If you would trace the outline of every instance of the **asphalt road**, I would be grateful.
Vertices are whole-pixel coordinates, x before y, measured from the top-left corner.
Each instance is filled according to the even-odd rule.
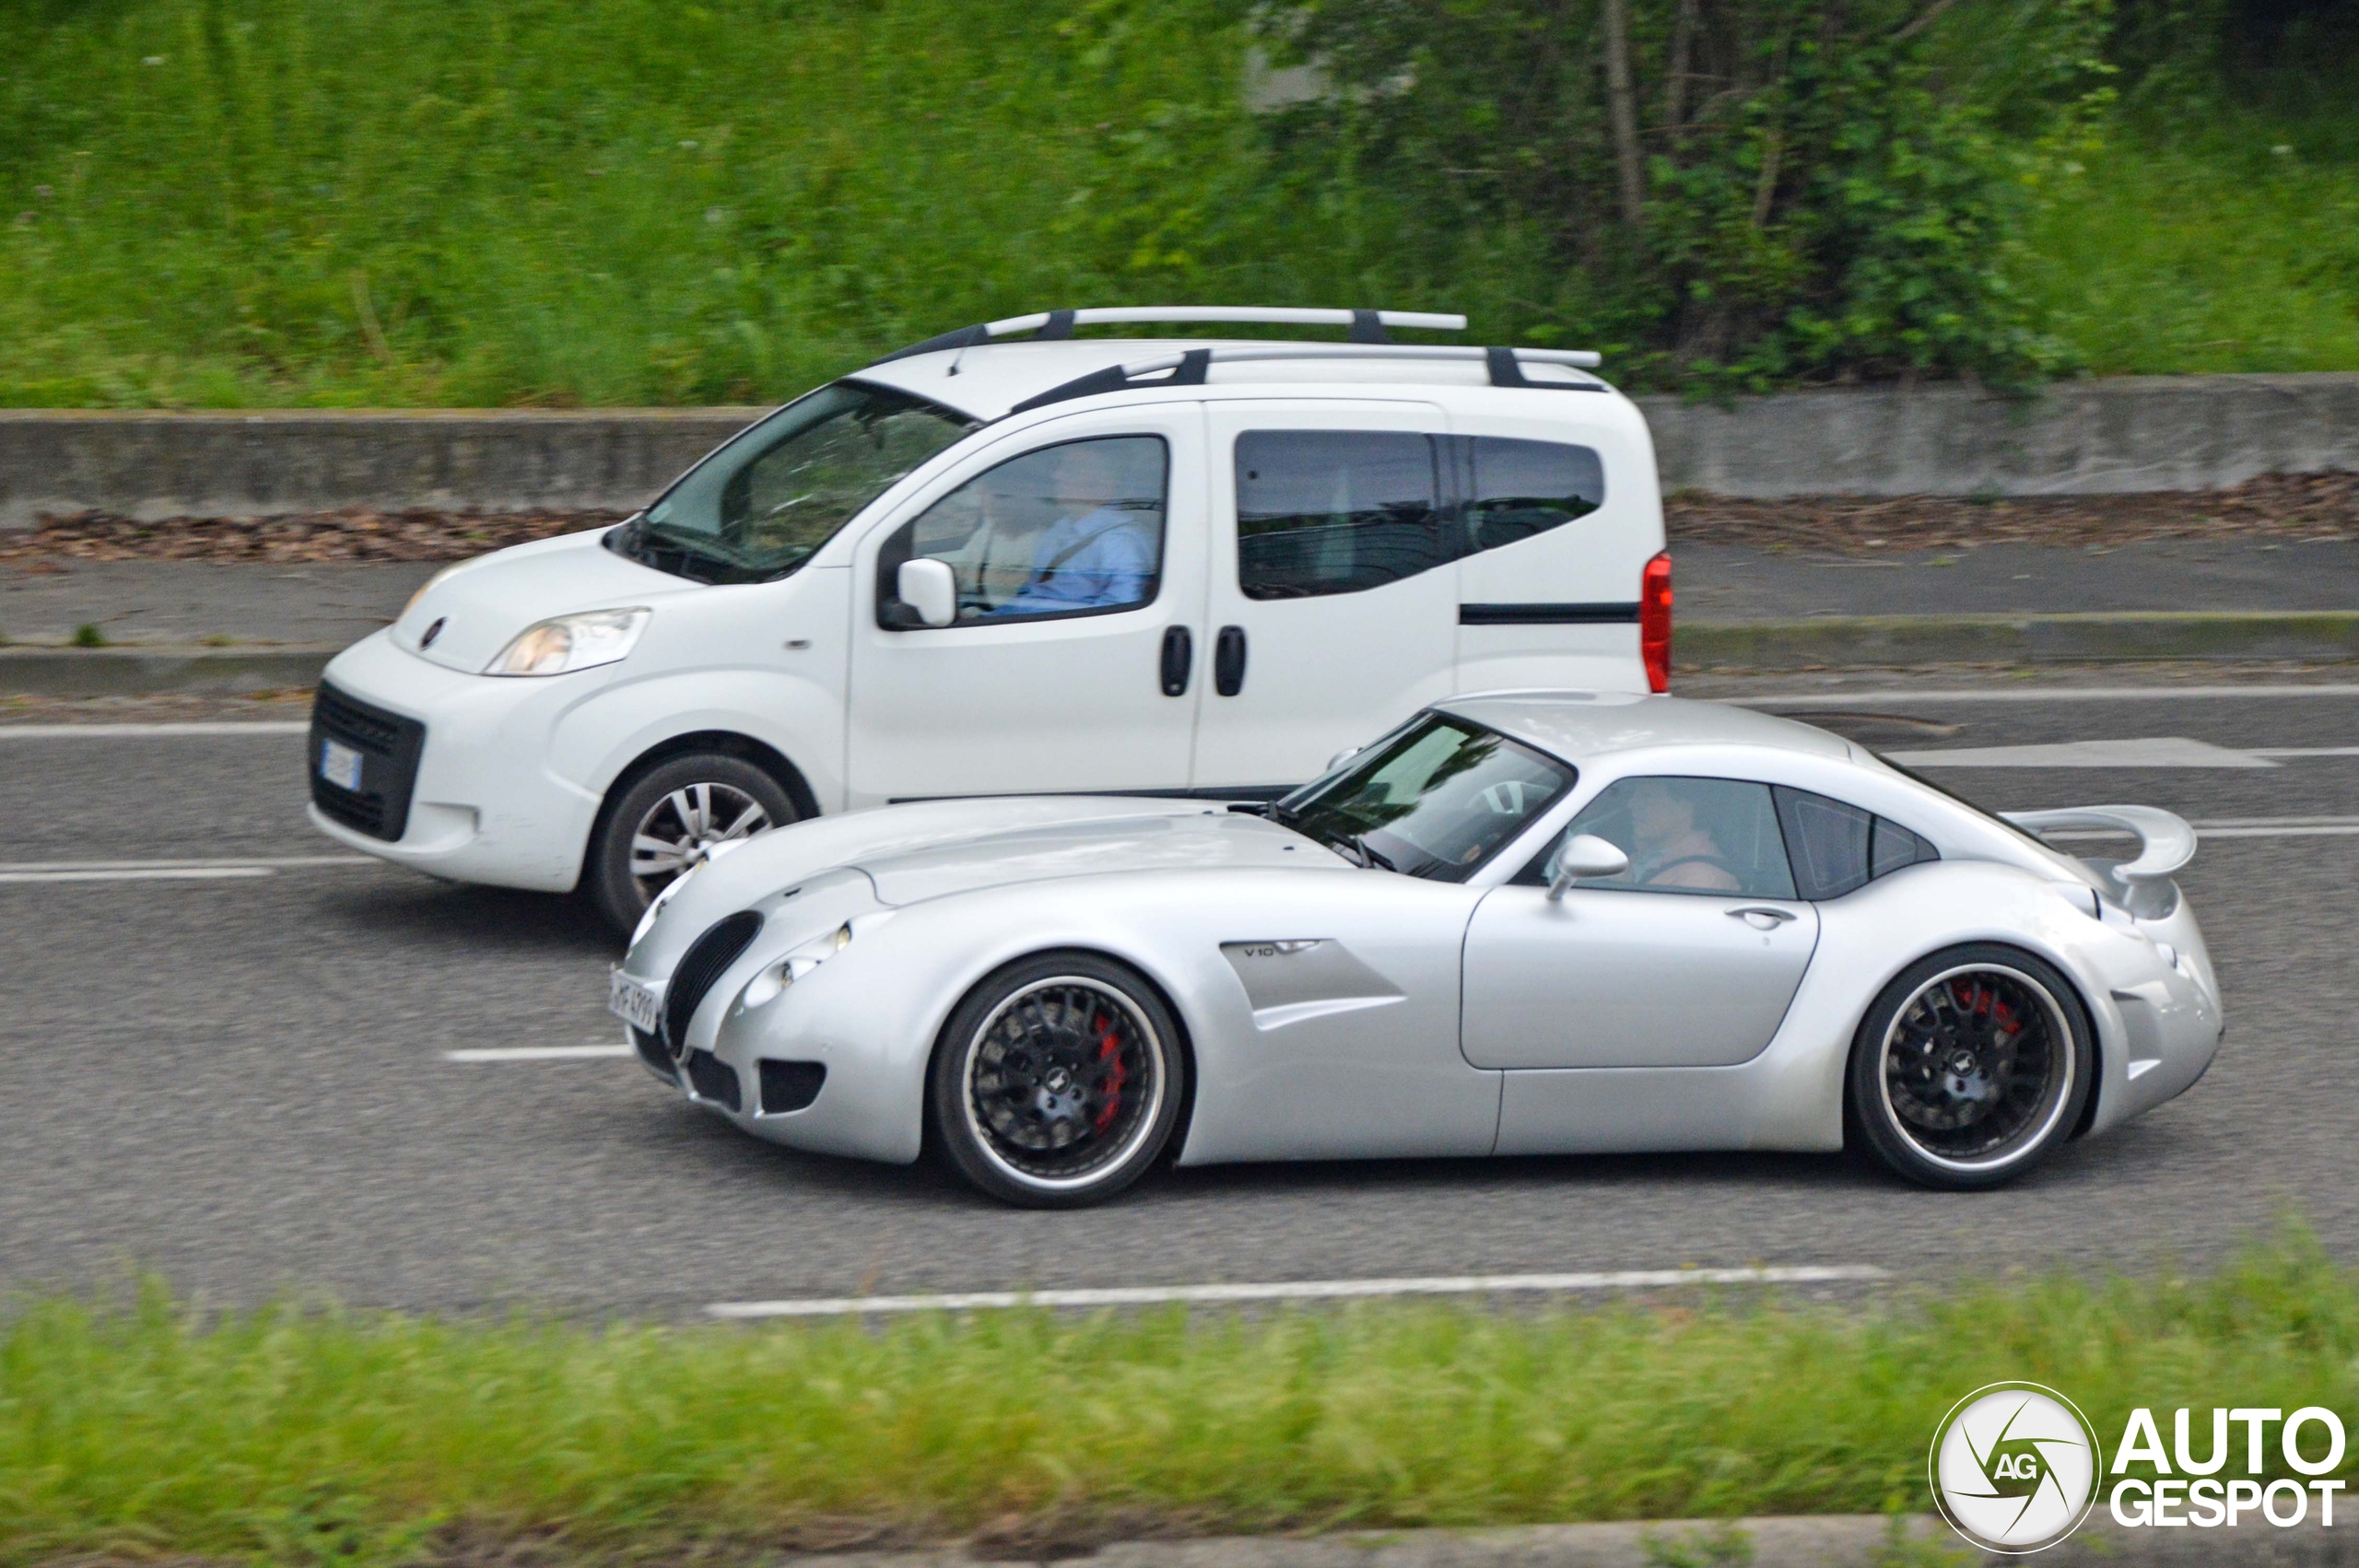
[[[1879,1265],[1907,1280],[2062,1262],[2203,1263],[2285,1212],[2303,1214],[2335,1250],[2353,1252],[2359,1123],[2351,999],[2359,993],[2359,755],[2283,757],[2271,767],[1944,770],[1943,783],[1999,808],[2130,800],[2261,827],[2208,840],[2182,882],[2205,921],[2225,989],[2231,1032],[2212,1074],[2186,1097],[1999,1193],[1958,1197],[1908,1189],[1838,1157],[1743,1155],[1248,1166],[1163,1174],[1121,1206],[1072,1215],[1010,1212],[933,1173],[804,1156],[757,1143],[679,1103],[626,1059],[457,1064],[446,1050],[613,1041],[602,995],[610,942],[569,901],[445,886],[373,864],[293,865],[205,880],[23,880],[29,868],[139,860],[334,856],[303,824],[298,735],[0,737],[0,1290],[101,1287],[149,1270],[199,1300],[232,1303],[294,1290],[364,1305],[692,1316],[711,1302],[859,1293],[1747,1265]],[[2183,735],[2232,748],[2359,747],[2359,694],[2080,700],[1993,682],[2005,700],[1959,700],[1919,684],[1890,697],[1836,691],[1819,711],[1890,714],[1907,722],[1829,719],[1883,745],[1926,749]],[[2287,835],[2285,819],[2341,817],[2345,830]]]

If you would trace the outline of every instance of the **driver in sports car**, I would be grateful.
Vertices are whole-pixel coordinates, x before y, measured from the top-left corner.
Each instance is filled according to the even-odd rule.
[[[1056,493],[1068,509],[1064,515],[1040,531],[1034,544],[1032,570],[1018,592],[989,613],[994,615],[1033,614],[1133,604],[1144,599],[1156,568],[1156,544],[1149,518],[1125,506],[1126,476],[1113,442],[1081,440],[1057,451]]]
[[[1725,864],[1727,857],[1712,834],[1696,822],[1696,802],[1669,780],[1637,780],[1631,790],[1628,810],[1633,839],[1629,881],[1638,885],[1712,892],[1737,892],[1742,884]]]

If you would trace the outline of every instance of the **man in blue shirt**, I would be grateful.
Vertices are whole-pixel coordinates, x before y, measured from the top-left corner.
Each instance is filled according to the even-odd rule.
[[[1067,514],[1040,531],[1034,545],[1031,575],[1016,593],[991,613],[996,615],[1034,614],[1123,606],[1145,601],[1157,570],[1158,501],[1134,497],[1136,475],[1126,474],[1125,448],[1136,452],[1139,444],[1127,440],[1078,441],[1055,450],[1055,496]]]

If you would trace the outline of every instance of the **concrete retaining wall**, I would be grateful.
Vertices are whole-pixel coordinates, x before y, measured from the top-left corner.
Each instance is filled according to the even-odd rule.
[[[2223,488],[2261,474],[2359,469],[2359,374],[2116,379],[2060,384],[2028,403],[1994,398],[1958,386],[1808,392],[1747,400],[1730,409],[1651,397],[1641,401],[1657,439],[1665,486],[1760,499],[1800,495],[2083,494]],[[41,516],[95,510],[136,517],[268,515],[365,507],[499,510],[631,509],[761,412],[758,408],[672,410],[192,413],[173,414],[0,410],[0,527],[29,527]]]
[[[2077,495],[2225,488],[2263,474],[2359,470],[2359,374],[2115,378],[2055,384],[2033,401],[2001,400],[1958,386],[1807,392],[1745,400],[1730,410],[1656,397],[1640,400],[1654,433],[1665,486],[1753,499],[1814,495]]]
[[[30,527],[40,517],[96,510],[148,520],[177,516],[252,517],[366,507],[492,510],[633,509],[691,463],[765,411],[755,407],[679,410],[169,413],[0,410],[0,527]]]

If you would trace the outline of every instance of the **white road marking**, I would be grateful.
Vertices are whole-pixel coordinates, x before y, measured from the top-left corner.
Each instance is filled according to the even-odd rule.
[[[309,721],[209,721],[31,724],[0,724],[0,740],[16,739],[165,738],[195,736],[300,734],[309,731]]]
[[[445,1059],[458,1063],[492,1063],[525,1061],[590,1059],[628,1058],[636,1054],[631,1045],[599,1043],[573,1046],[498,1047],[453,1049],[443,1052]]]
[[[2264,754],[2221,747],[2201,740],[2179,737],[2154,737],[2004,746],[1901,750],[1884,754],[1896,763],[1918,767],[2035,768],[2271,768],[2281,766]]]
[[[1889,1277],[1884,1269],[1862,1265],[1633,1270],[1604,1272],[1398,1278],[1241,1284],[955,1293],[912,1295],[792,1299],[711,1304],[704,1310],[712,1316],[735,1319],[1038,1307],[1077,1307],[1326,1300],[1399,1296],[1576,1292],[1719,1284],[1801,1284],[1880,1281]]]
[[[2246,837],[2293,837],[2335,836],[2359,836],[2359,817],[2337,816],[2199,820],[2189,823],[2201,839]],[[2073,830],[2039,835],[2043,839],[2053,842],[2097,840],[2135,837],[2127,833]]]
[[[2268,758],[2283,758],[2359,756],[2359,746],[2332,746],[2329,747],[2280,747],[2247,748],[2248,755]]]
[[[1738,696],[1716,699],[1733,706],[1851,709],[1864,703],[1889,704],[1979,702],[2019,703],[2201,699],[2359,697],[2359,684],[2289,684],[2241,685],[2045,687],[2033,685],[1954,689],[1883,689]]]
[[[138,870],[81,871],[0,872],[0,884],[113,882],[194,881],[262,878],[276,874],[270,867],[252,865],[200,867],[156,868]]]
[[[284,869],[378,864],[368,856],[321,855],[310,856],[118,860],[0,862],[0,884],[30,883],[239,880],[270,876]]]

